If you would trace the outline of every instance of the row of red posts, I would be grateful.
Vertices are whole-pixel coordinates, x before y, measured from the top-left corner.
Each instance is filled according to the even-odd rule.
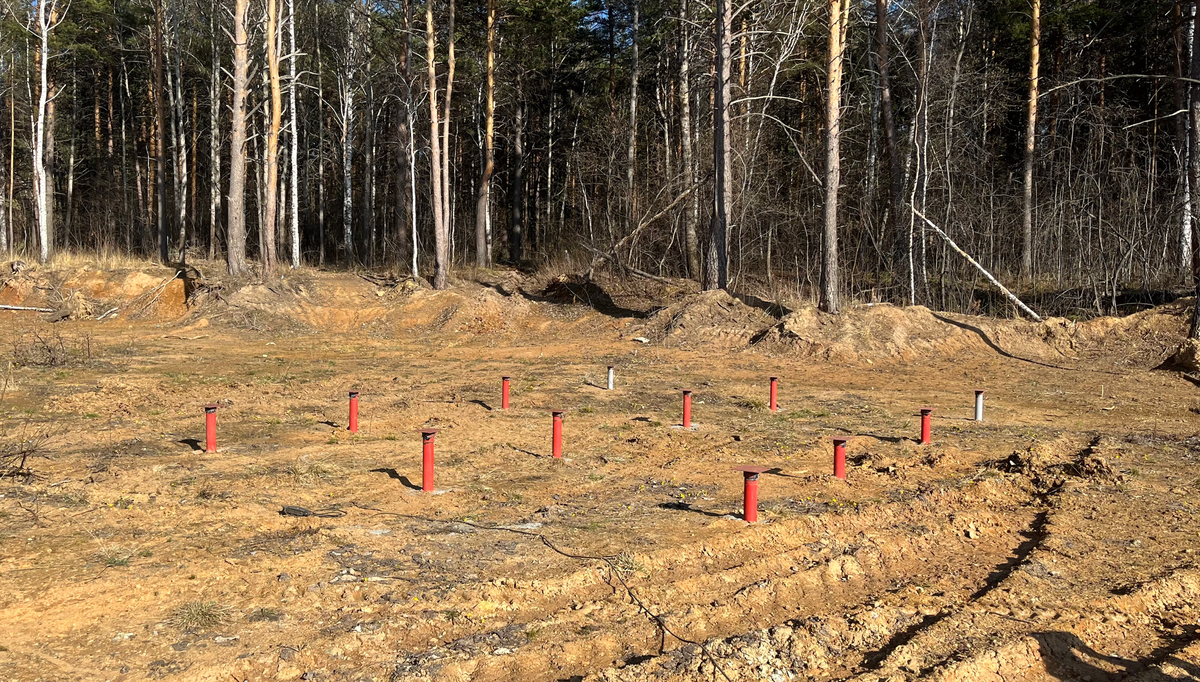
[[[758,476],[771,470],[767,467],[755,466],[737,466],[735,470],[744,473],[744,520],[749,523],[757,522]],[[422,429],[422,491],[430,492],[434,491],[434,443],[438,429]],[[846,436],[833,436],[832,440],[834,453],[833,474],[838,479],[846,480],[846,445],[851,438]],[[565,410],[552,410],[552,457],[561,460],[563,449],[563,418]],[[216,453],[216,403],[204,406],[206,417],[206,438],[205,453]],[[358,432],[359,391],[349,391],[348,430],[353,434]],[[921,408],[919,445],[931,444],[931,424],[932,408]],[[691,428],[692,389],[682,389],[683,403],[682,428]],[[502,376],[501,410],[508,410],[510,406],[510,392],[511,376]],[[770,376],[770,411],[778,412],[778,376]],[[975,394],[975,421],[983,421],[984,391],[976,389]],[[614,367],[608,366],[607,389],[614,390]]]

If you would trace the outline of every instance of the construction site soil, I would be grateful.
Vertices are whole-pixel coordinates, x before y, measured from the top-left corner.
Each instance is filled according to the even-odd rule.
[[[685,286],[644,282],[636,288],[494,271],[438,292],[410,280],[302,270],[269,283],[207,281],[197,269],[126,272],[44,272],[32,267],[0,280],[0,303],[54,311],[0,311],[0,453],[11,470],[0,481],[0,680],[490,680],[619,682],[714,680],[1198,680],[1200,674],[1200,379],[1172,363],[1189,320],[1189,299],[1121,318],[1030,323],[877,305],[851,307],[838,316]],[[761,465],[758,524],[741,517],[743,465]],[[436,428],[436,492],[421,492],[421,429]],[[847,480],[833,478],[831,436],[851,436]],[[564,459],[551,458],[551,409],[564,409]],[[217,453],[205,453],[205,404],[217,408]],[[921,407],[934,407],[932,444],[917,444]],[[360,390],[359,432],[347,431],[347,393]],[[693,389],[692,429],[681,428],[681,388]],[[500,375],[512,376],[511,409],[500,410]],[[779,376],[780,411],[768,409],[768,376]],[[986,390],[985,422],[973,421],[974,389]],[[316,510],[318,517],[281,515],[284,506]],[[606,389],[607,365],[615,366],[615,390]]]

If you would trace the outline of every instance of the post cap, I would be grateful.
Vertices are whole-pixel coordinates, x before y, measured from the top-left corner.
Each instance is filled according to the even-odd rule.
[[[985,389],[974,389],[975,394],[977,395],[981,395],[985,393]]]
[[[920,408],[920,412],[922,416],[923,416],[931,414],[934,410],[934,408]]]
[[[839,442],[844,444],[848,442],[854,438],[853,436],[832,436],[831,439],[835,444],[839,443]]]
[[[610,369],[610,370],[615,368],[615,366],[613,365],[608,365],[607,368]]]
[[[433,436],[441,430],[439,429],[421,429],[420,432],[424,437],[428,438]]]
[[[502,380],[510,380],[512,376],[508,375],[502,375]]]
[[[771,467],[758,466],[752,465],[745,466],[739,466],[733,467],[733,470],[745,473],[746,474],[752,474],[757,475],[769,471]]]
[[[203,407],[207,413],[215,412],[218,408],[218,404],[208,404]]]
[[[772,381],[777,381],[779,377],[777,376],[771,376],[768,378]]]
[[[358,397],[360,393],[360,391],[356,390],[352,390],[350,391],[349,392],[349,397],[353,398],[354,397]]]
[[[561,416],[565,414],[565,410],[559,409],[552,409],[551,411],[553,416]]]
[[[693,393],[693,389],[681,389],[682,393],[685,395],[689,395]]]

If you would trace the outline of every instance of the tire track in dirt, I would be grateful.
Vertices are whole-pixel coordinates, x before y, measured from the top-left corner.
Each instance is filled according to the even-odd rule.
[[[1006,583],[1046,539],[1052,515],[1052,501],[1062,484],[1048,488],[1029,487],[1026,502],[1033,512],[1015,534],[1024,540],[1007,548],[1007,554],[990,572],[979,577],[974,587],[955,594],[935,594],[935,599],[913,610],[912,595],[896,589],[878,596],[872,604],[843,615],[844,611],[823,609],[822,614],[786,621],[781,626],[709,643],[715,662],[695,647],[621,670],[612,668],[587,679],[614,682],[650,680],[729,679],[791,679],[792,672],[866,681],[903,675],[907,669],[921,670],[913,665],[918,653],[938,650],[956,641],[954,635],[988,595]],[[1080,462],[1088,456],[1095,442],[1080,449],[1078,440],[1066,437],[1036,447],[1036,459],[1062,459],[1065,453],[1073,452],[1068,461]],[[907,576],[914,582],[922,580],[920,575]]]
[[[747,627],[763,627],[783,620],[789,613],[828,609],[832,602],[847,610],[900,583],[929,582],[958,571],[963,555],[971,551],[962,533],[954,513],[981,507],[980,497],[1005,496],[1014,522],[1030,524],[1028,491],[1005,483],[985,482],[990,495],[977,497],[958,491],[930,492],[925,499],[884,504],[861,512],[773,524],[720,541],[710,541],[638,559],[648,571],[648,577],[630,579],[628,583],[650,610],[666,620],[674,633],[693,641],[745,631]],[[555,645],[547,647],[531,642],[501,647],[503,656],[487,655],[486,638],[473,637],[407,656],[397,671],[402,679],[500,679],[518,674],[522,679],[561,679],[620,660],[635,661],[661,654],[662,647],[680,645],[661,631],[609,581],[606,594],[574,593],[582,600],[555,610],[550,602],[506,615],[526,632],[554,632]],[[990,565],[1003,561],[1011,545],[992,542],[974,552],[992,558]],[[627,623],[625,630],[596,636],[586,627],[592,622]],[[895,618],[908,627],[917,614],[896,611]],[[705,557],[720,556],[726,568],[716,569],[704,562]],[[988,568],[975,566],[975,581],[986,581]],[[492,641],[508,643],[512,638],[497,632]],[[545,659],[555,660],[556,670],[546,671]],[[925,524],[923,533],[913,533],[916,524]],[[462,655],[456,649],[474,650]],[[850,543],[830,538],[850,538]]]

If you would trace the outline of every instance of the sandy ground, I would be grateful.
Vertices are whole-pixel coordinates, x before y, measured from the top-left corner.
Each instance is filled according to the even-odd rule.
[[[936,318],[924,310],[856,309],[839,321],[737,299],[664,291],[588,305],[569,301],[596,292],[498,278],[441,292],[343,275],[317,275],[271,287],[197,287],[177,279],[157,301],[144,294],[165,279],[159,272],[137,291],[94,285],[85,296],[124,301],[114,317],[50,323],[31,313],[0,313],[2,443],[48,435],[23,476],[0,478],[0,680],[487,680],[1200,679],[1200,392],[1188,375],[1156,369],[1183,326],[1183,307],[1083,325]],[[771,467],[760,479],[759,524],[741,521],[742,464]],[[421,428],[436,428],[437,494],[421,493]],[[847,481],[833,479],[831,436],[851,435]],[[203,404],[218,403],[218,453],[205,454]],[[551,409],[565,409],[565,458],[551,458]],[[917,445],[918,407],[935,407],[932,445]],[[346,431],[348,390],[361,390],[359,432]],[[297,518],[279,514],[284,505],[336,510],[337,516]],[[681,429],[681,388],[694,389],[693,430]],[[986,421],[971,420],[975,388],[987,390]],[[769,375],[780,376],[780,411],[767,410]],[[500,375],[512,375],[512,409],[500,410]],[[605,390],[605,365],[616,365],[616,390]],[[79,299],[93,318],[108,307]]]

